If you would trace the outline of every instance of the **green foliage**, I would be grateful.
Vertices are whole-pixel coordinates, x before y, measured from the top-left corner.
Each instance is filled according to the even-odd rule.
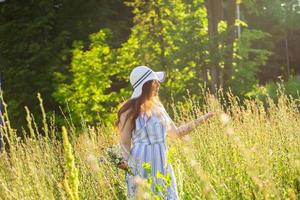
[[[53,98],[52,94],[57,87],[56,72],[67,74],[66,68],[70,63],[72,44],[74,40],[79,40],[88,41],[88,35],[98,30],[103,27],[108,27],[112,29],[115,37],[109,41],[112,46],[118,46],[128,37],[131,20],[131,16],[129,8],[125,6],[121,0],[110,1],[106,0],[93,1],[75,0],[33,0],[11,1],[7,0],[0,3],[0,71],[4,71],[4,85],[3,83],[4,96],[7,101],[13,124],[19,128],[25,124],[25,114],[24,106],[28,106],[32,112],[36,114],[36,120],[40,121],[42,118],[36,95],[39,92],[43,98],[46,112],[54,110],[56,114],[60,113],[58,102]]]
[[[219,35],[213,40],[219,44],[217,53],[213,54],[208,51],[211,41],[208,41],[208,33],[207,29],[208,23],[206,9],[203,1],[193,1],[189,2],[177,1],[145,1],[135,0],[126,3],[133,9],[134,17],[134,25],[129,39],[119,48],[112,49],[107,42],[106,32],[101,32],[106,36],[96,37],[91,34],[91,43],[88,51],[83,51],[82,45],[77,45],[73,52],[73,57],[71,67],[72,79],[59,86],[57,97],[62,104],[66,100],[70,105],[77,121],[79,120],[79,113],[89,122],[105,121],[110,122],[113,118],[113,113],[118,102],[130,95],[128,76],[133,68],[139,65],[147,65],[156,70],[163,70],[167,72],[166,82],[162,84],[161,97],[164,102],[171,96],[179,102],[187,93],[186,88],[194,96],[199,95],[203,87],[209,79],[208,63],[212,60],[217,61],[223,71],[229,48],[233,45],[226,43],[230,31],[226,21],[220,21],[218,29]],[[253,47],[254,43],[265,38],[267,34],[260,31],[245,29],[241,37],[236,40],[233,59],[233,66],[225,87],[232,86],[235,93],[241,96],[250,91],[257,82],[257,74],[268,58],[269,51]],[[236,24],[246,26],[245,22],[237,20]],[[118,86],[112,85],[112,77],[119,84]]]
[[[299,29],[300,27],[299,21],[300,19],[300,14],[299,12],[300,8],[299,1],[297,0],[263,0],[258,3],[254,0],[246,0],[242,3],[245,3],[245,5],[248,9],[247,11],[256,15],[263,17],[265,17],[270,20],[275,21],[281,25],[282,25],[288,28],[295,29]]]
[[[261,49],[253,47],[254,43],[265,38],[270,35],[258,30],[251,30],[245,29],[242,34],[240,38],[236,39],[234,46],[234,57],[232,68],[233,66],[233,71],[231,79],[229,83],[234,93],[240,96],[244,96],[247,92],[251,91],[254,86],[258,83],[257,73],[259,72],[261,67],[266,64],[266,62],[271,53],[265,49]]]
[[[60,53],[64,54],[61,50],[65,44],[67,35],[61,34],[54,34],[54,24],[56,19],[55,10],[52,1],[21,1],[6,1],[0,4],[0,48],[1,68],[4,72],[4,96],[7,101],[13,124],[18,125],[23,124],[25,117],[24,106],[29,106],[34,113],[38,113],[39,109],[36,98],[37,91],[41,93],[49,105],[52,100],[51,93],[54,89],[54,84],[52,80],[52,74],[60,59],[55,54]]]
[[[64,83],[60,85],[55,97],[62,103],[69,106],[75,121],[79,122],[81,116],[85,122],[97,122],[101,121],[102,123],[111,122],[113,118],[117,103],[121,101],[121,97],[127,95],[124,89],[113,91],[113,81],[119,82],[123,79],[119,79],[125,72],[123,67],[117,67],[113,62],[115,54],[114,50],[111,49],[107,43],[107,38],[110,33],[108,30],[100,30],[99,32],[91,35],[90,38],[90,44],[88,49],[84,50],[82,43],[76,43],[73,52],[73,56],[70,70],[73,76],[69,84]]]
[[[145,163],[142,163],[142,167],[143,167],[147,174],[151,174],[152,170],[151,169],[151,163],[147,162],[143,162]]]
[[[144,185],[142,184],[138,184],[138,196],[139,198],[139,193],[141,193],[141,191],[149,195],[150,195],[151,199],[165,199],[167,196],[168,192],[168,188],[171,184],[171,175],[168,173],[164,174],[163,175],[161,171],[157,171],[157,172],[153,177],[152,174],[151,163],[149,162],[143,162],[142,165],[147,175],[146,182],[148,184]],[[169,166],[169,162],[167,160],[166,166]],[[155,178],[155,182],[154,180]]]
[[[192,92],[199,90],[201,81],[201,75],[206,71],[202,69],[203,63],[203,59],[206,55],[205,48],[206,36],[207,32],[205,27],[207,22],[204,5],[202,1],[198,1],[188,4],[183,2],[163,1],[131,1],[128,5],[134,8],[134,25],[129,39],[119,48],[112,48],[108,43],[110,33],[106,31],[101,31],[91,35],[91,43],[88,49],[84,49],[82,44],[78,43],[74,47],[72,62],[70,68],[71,77],[69,80],[62,74],[56,74],[63,84],[59,85],[58,90],[55,95],[57,100],[65,105],[65,110],[68,110],[66,102],[68,103],[75,121],[79,121],[81,114],[87,122],[111,122],[113,118],[117,103],[130,96],[128,85],[128,79],[131,70],[138,65],[147,65],[156,70],[163,70],[167,71],[168,77],[164,85],[162,93],[162,99],[167,99],[171,94],[180,99],[188,87]],[[192,50],[196,54],[190,54]]]
[[[189,2],[179,1],[163,1],[159,0],[151,1],[143,1],[135,0],[126,3],[133,8],[134,18],[134,25],[129,40],[124,44],[120,54],[121,60],[125,57],[126,61],[118,61],[121,63],[126,63],[131,69],[137,65],[148,65],[155,70],[163,70],[167,71],[168,78],[164,84],[162,95],[163,99],[167,98],[172,94],[177,98],[181,98],[186,92],[186,88],[195,91],[199,90],[199,85],[202,80],[202,75],[207,73],[203,68],[207,53],[206,49],[207,35],[207,22],[205,6],[203,1],[193,1]],[[130,55],[129,57],[121,54]]]
[[[248,92],[246,95],[249,97],[254,98],[258,98],[262,100],[266,100],[267,97],[274,99],[277,103],[278,99],[278,93],[279,91],[284,93],[284,94],[296,99],[297,102],[300,106],[300,100],[299,102],[300,96],[300,82],[299,78],[294,77],[290,77],[287,81],[284,81],[280,83],[270,82],[269,82],[263,86],[258,86],[254,87],[252,91]]]
[[[272,51],[272,55],[265,66],[259,74],[260,83],[261,82],[265,83],[271,80],[275,80],[279,76],[283,76],[286,81],[290,75],[296,75],[300,72],[298,56],[299,54],[298,50],[294,51],[299,43],[300,37],[299,30],[300,32],[300,14],[299,10],[300,8],[298,0],[263,0],[259,1],[251,0],[246,0],[242,2],[243,8],[242,13],[250,28],[251,27],[266,32],[272,35],[272,36],[262,43],[261,42],[260,47]]]
[[[224,2],[224,19],[218,25],[218,33],[212,38],[208,38],[208,18],[204,0],[175,1],[171,0],[129,0],[124,3],[120,0],[112,1],[104,0],[87,2],[83,0],[73,1],[58,1],[46,0],[41,2],[36,1],[6,1],[0,3],[0,22],[4,25],[0,27],[0,65],[4,70],[5,80],[4,95],[7,100],[13,124],[24,125],[26,116],[23,110],[26,105],[34,114],[41,113],[35,97],[39,91],[44,100],[45,110],[37,117],[37,121],[47,121],[49,114],[44,111],[54,110],[56,114],[61,113],[57,106],[61,103],[65,112],[68,112],[67,102],[76,123],[80,121],[80,115],[88,122],[111,122],[118,103],[130,96],[128,76],[131,70],[138,65],[147,65],[154,69],[167,71],[167,81],[162,84],[161,99],[166,102],[171,96],[178,101],[183,100],[189,90],[192,96],[198,96],[204,84],[210,85],[212,74],[211,65],[216,66],[221,86],[233,88],[233,92],[242,97],[252,90],[260,79],[276,77],[281,74],[285,73],[286,53],[290,53],[290,74],[298,73],[296,58],[293,45],[297,44],[297,35],[299,14],[299,6],[296,1],[271,0],[255,1],[249,0],[237,1],[241,7],[241,13],[247,23],[241,20],[231,21],[228,8],[234,1]],[[239,25],[243,27],[242,36],[233,43],[234,28]],[[282,43],[285,39],[288,43],[290,52],[283,52]],[[104,30],[97,32],[100,28],[109,28],[113,33]],[[269,61],[269,50],[275,52]],[[216,51],[210,51],[212,46],[216,46]],[[263,31],[273,33],[271,37]]]

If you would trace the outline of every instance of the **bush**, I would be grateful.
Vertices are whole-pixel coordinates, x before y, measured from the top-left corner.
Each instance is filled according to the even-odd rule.
[[[271,82],[270,82],[263,86],[255,86],[253,90],[252,91],[247,93],[246,96],[252,98],[259,98],[260,100],[264,100],[268,97],[272,98],[273,100],[277,102],[278,100],[278,92],[281,92],[291,97],[296,100],[297,103],[299,103],[300,91],[300,79],[295,77],[291,77],[286,81],[282,81],[281,83]]]

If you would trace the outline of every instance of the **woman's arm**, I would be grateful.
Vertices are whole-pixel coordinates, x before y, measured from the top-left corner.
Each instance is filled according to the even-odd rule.
[[[168,131],[171,135],[175,135],[179,137],[183,137],[185,135],[189,133],[193,130],[199,125],[205,121],[209,118],[213,116],[214,114],[213,112],[209,112],[204,115],[196,119],[186,123],[178,127],[175,124],[171,119],[171,122]]]
[[[120,117],[120,121],[118,125],[118,129],[120,134],[120,143],[122,150],[123,154],[123,158],[124,156],[125,160],[128,160],[130,155],[131,141],[132,120],[132,118],[128,116],[129,111],[125,111],[127,112],[122,113]]]

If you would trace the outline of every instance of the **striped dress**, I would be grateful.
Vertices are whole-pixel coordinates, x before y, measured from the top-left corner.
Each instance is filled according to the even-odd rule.
[[[148,116],[144,113],[140,113],[136,120],[136,127],[132,133],[132,147],[130,153],[130,158],[128,162],[131,169],[134,175],[126,174],[126,179],[128,195],[129,199],[134,199],[135,193],[136,192],[135,177],[138,176],[148,179],[151,175],[153,182],[151,186],[153,194],[161,196],[165,199],[172,200],[179,199],[178,195],[176,182],[171,163],[167,163],[167,150],[166,141],[167,127],[173,122],[165,110],[163,106],[157,106],[153,108],[159,111],[160,115],[152,109],[152,115]],[[167,182],[157,176],[158,171],[167,178],[168,176],[170,181],[166,184]],[[149,163],[151,166],[151,172],[147,171],[143,165],[143,163]],[[157,186],[165,189],[161,190],[157,190]]]

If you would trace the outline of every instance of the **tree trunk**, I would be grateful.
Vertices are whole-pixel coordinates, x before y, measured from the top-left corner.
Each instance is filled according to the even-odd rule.
[[[219,68],[220,70],[219,63],[219,59],[217,55],[218,55],[218,45],[217,38],[218,32],[217,27],[218,29],[218,24],[222,18],[223,16],[223,11],[222,4],[223,0],[206,0],[205,2],[207,10],[208,20],[208,31],[210,43],[210,56],[211,54],[210,64],[211,80],[210,84],[212,93],[216,93],[217,89],[219,86]]]
[[[224,69],[224,78],[225,84],[226,86],[226,81],[230,80],[232,73],[233,53],[233,44],[235,40],[236,36],[236,29],[235,25],[236,13],[236,9],[237,5],[236,4],[236,0],[226,0],[225,9],[225,19],[227,22],[228,31],[228,35],[225,42],[226,42],[226,46],[227,48],[225,53],[224,62],[225,60]]]

